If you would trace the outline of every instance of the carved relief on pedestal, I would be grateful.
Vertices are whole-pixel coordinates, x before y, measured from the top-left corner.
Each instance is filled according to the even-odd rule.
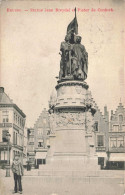
[[[58,92],[58,96],[63,95],[65,94],[65,90],[66,90],[65,86],[63,86],[56,92]]]
[[[75,87],[77,94],[81,94],[82,90],[81,86],[77,86]]]
[[[79,126],[81,127],[85,125],[85,114],[80,112],[76,113],[72,113],[68,112],[69,113],[65,113],[61,112],[63,113],[56,113],[56,126],[59,127],[64,127],[75,126]]]

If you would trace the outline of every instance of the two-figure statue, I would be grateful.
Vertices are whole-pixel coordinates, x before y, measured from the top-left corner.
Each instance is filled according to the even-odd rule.
[[[71,33],[65,36],[65,41],[61,43],[60,49],[61,53],[60,69],[59,78],[60,80],[65,79],[71,78],[75,80],[84,80],[87,78],[88,66],[88,54],[85,49],[85,48],[81,43],[81,37],[75,35]]]

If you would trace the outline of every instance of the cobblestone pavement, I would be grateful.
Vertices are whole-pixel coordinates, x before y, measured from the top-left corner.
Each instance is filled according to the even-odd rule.
[[[103,178],[99,178],[99,180],[96,179],[89,183],[88,180],[79,178],[60,177],[38,176],[23,176],[22,182],[23,188],[23,194],[26,195],[124,195],[124,184],[112,183],[112,181],[104,183],[103,182]],[[13,178],[11,173],[11,177],[5,177],[5,170],[2,170],[2,173],[0,170],[0,195],[11,195],[13,192],[14,183]]]

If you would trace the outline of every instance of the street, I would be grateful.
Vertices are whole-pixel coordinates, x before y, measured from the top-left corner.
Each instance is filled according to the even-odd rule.
[[[93,180],[89,181],[88,178],[78,178],[62,177],[36,176],[23,176],[22,180],[23,192],[24,195],[123,195],[124,193],[124,184],[122,183],[114,183],[114,182],[113,178],[108,178],[107,182],[103,183],[103,178],[93,178]],[[5,177],[5,170],[1,170],[3,171],[0,171],[1,174],[0,179],[0,195],[9,195],[13,193],[14,185],[13,177],[11,172],[11,177]]]

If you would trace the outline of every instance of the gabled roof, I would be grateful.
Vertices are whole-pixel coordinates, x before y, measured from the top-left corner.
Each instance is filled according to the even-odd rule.
[[[26,116],[20,108],[15,104],[13,102],[9,97],[4,91],[4,88],[2,87],[0,87],[0,106],[2,107],[6,107],[6,106],[10,107],[14,107],[23,117],[27,117]]]
[[[8,95],[4,92],[4,88],[2,87],[0,87],[0,104],[13,104],[12,100],[10,99]]]
[[[120,102],[117,108],[116,109],[114,116],[115,115],[116,115],[121,112],[124,112],[125,114],[125,109],[122,103]]]
[[[35,127],[36,129],[39,128],[43,128],[44,124],[44,118],[46,121],[46,128],[49,128],[49,115],[48,111],[44,108],[44,109],[37,120],[34,125],[34,129]]]

